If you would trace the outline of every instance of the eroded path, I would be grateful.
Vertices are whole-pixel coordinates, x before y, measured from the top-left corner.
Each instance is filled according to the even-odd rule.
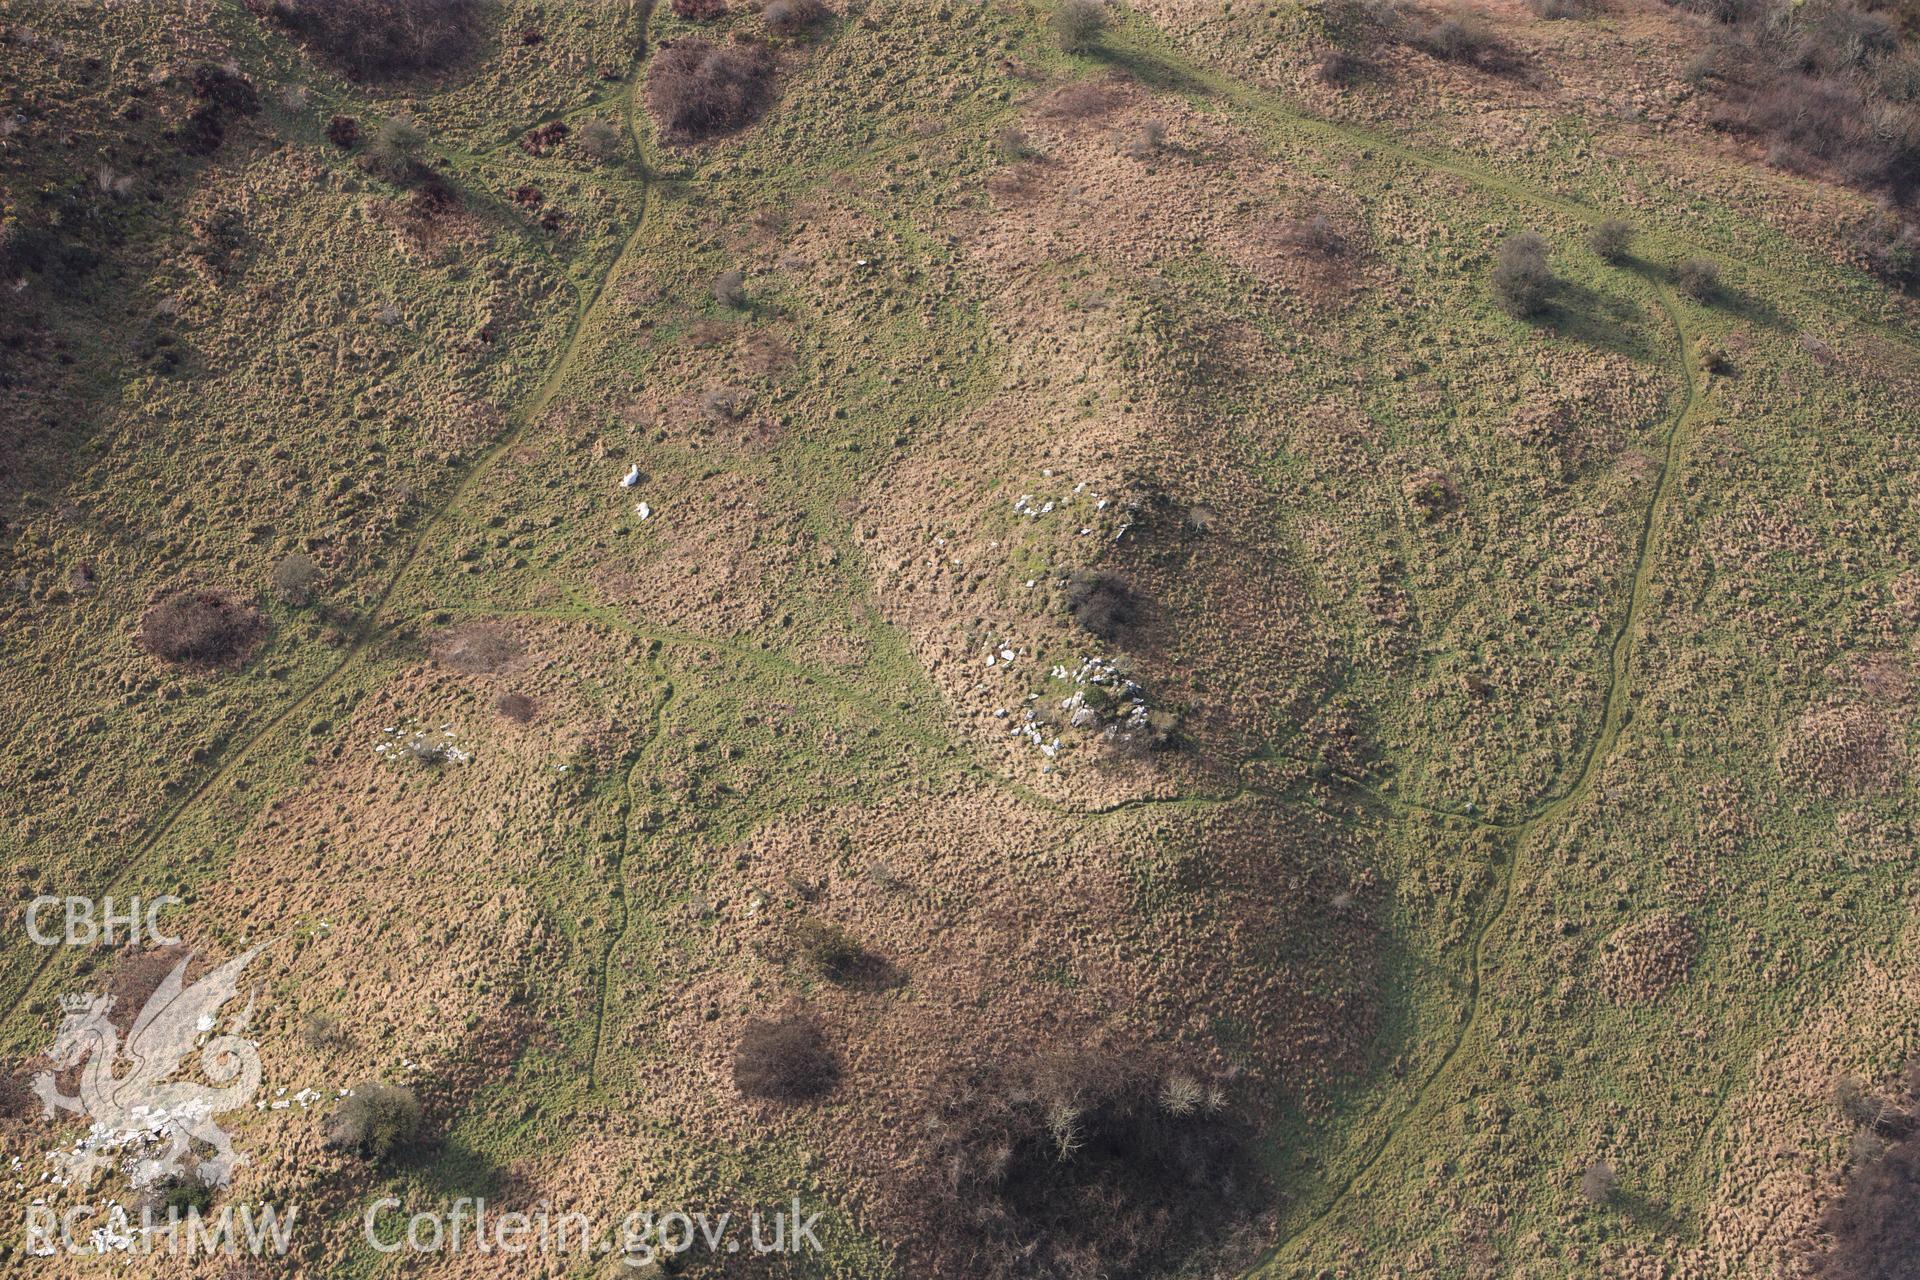
[[[1397,1119],[1388,1124],[1372,1149],[1317,1207],[1278,1242],[1260,1272],[1277,1268],[1346,1202],[1413,1126],[1429,1101],[1464,1072],[1462,1053],[1479,1032],[1486,1003],[1484,978],[1490,945],[1512,899],[1516,880],[1525,874],[1527,853],[1589,796],[1632,713],[1634,659],[1654,579],[1669,506],[1685,456],[1688,426],[1704,394],[1691,358],[1692,339],[1672,292],[1662,283],[1655,294],[1673,330],[1681,395],[1665,435],[1663,455],[1640,530],[1627,604],[1609,647],[1609,668],[1600,727],[1590,742],[1578,774],[1564,792],[1541,800],[1526,816],[1511,824],[1483,823],[1506,834],[1506,855],[1496,866],[1496,881],[1468,942],[1466,1011],[1451,1042]]]

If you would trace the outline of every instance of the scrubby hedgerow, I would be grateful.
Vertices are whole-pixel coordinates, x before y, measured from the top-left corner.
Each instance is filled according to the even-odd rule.
[[[1920,197],[1920,50],[1913,45],[1913,33],[1889,7],[1866,0],[1675,0],[1675,5],[1711,20],[1707,46],[1690,69],[1691,78],[1720,98],[1712,118],[1717,126],[1763,143],[1774,162],[1788,167],[1829,173],[1862,188],[1884,192],[1905,205]]]
[[[485,30],[484,13],[480,0],[274,0],[263,4],[256,0],[255,7],[349,77],[368,80],[443,70],[460,62],[474,50]]]
[[[1044,1277],[1073,1280],[1142,1275],[1175,1259],[1181,1248],[1225,1233],[1259,1199],[1257,1176],[1250,1158],[1250,1128],[1236,1115],[1224,1091],[1195,1072],[1154,1062],[1145,1053],[1082,1052],[985,1067],[955,1077],[936,1095],[921,1126],[927,1137],[915,1165],[924,1176],[913,1245],[940,1274]]]

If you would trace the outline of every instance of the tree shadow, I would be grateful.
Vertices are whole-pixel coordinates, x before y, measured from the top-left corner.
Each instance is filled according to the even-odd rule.
[[[1641,1228],[1669,1239],[1678,1240],[1691,1239],[1698,1233],[1684,1205],[1677,1211],[1665,1204],[1657,1202],[1641,1192],[1617,1188],[1609,1201],[1610,1205]]]
[[[1548,307],[1538,318],[1541,325],[1559,336],[1622,355],[1637,362],[1652,362],[1659,359],[1643,323],[1646,313],[1630,299],[1601,293],[1580,283],[1562,280],[1557,284]]]
[[[1100,43],[1087,51],[1087,56],[1096,62],[1127,75],[1146,87],[1162,91],[1201,96],[1214,96],[1213,88],[1187,70],[1143,50]]]

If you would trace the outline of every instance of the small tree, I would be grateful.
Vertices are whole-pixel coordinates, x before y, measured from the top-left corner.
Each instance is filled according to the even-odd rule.
[[[1675,272],[1675,282],[1682,292],[1697,301],[1711,303],[1720,293],[1720,280],[1718,268],[1712,261],[1699,257],[1692,257],[1680,263]]]
[[[831,981],[841,982],[855,975],[866,959],[866,952],[846,930],[829,922],[809,917],[794,925],[793,936],[796,951],[805,962]]]
[[[1611,1200],[1617,1185],[1617,1175],[1609,1163],[1602,1159],[1596,1159],[1587,1166],[1580,1179],[1579,1188],[1581,1196],[1589,1203],[1597,1206],[1606,1204]]]
[[[382,1160],[406,1148],[418,1139],[424,1113],[415,1094],[407,1087],[370,1082],[354,1088],[327,1120],[326,1139],[330,1146],[355,1151],[374,1160]]]
[[[296,552],[283,557],[275,566],[271,573],[271,584],[275,594],[284,604],[297,607],[309,603],[320,574],[317,564],[305,553]]]
[[[1590,247],[1596,255],[1605,261],[1616,264],[1630,259],[1634,230],[1631,223],[1621,219],[1605,219],[1595,226],[1589,238]]]
[[[792,37],[808,33],[825,24],[832,16],[832,12],[822,0],[770,0],[762,14],[763,21],[769,33],[784,37]]]
[[[1100,0],[1062,0],[1051,17],[1049,26],[1061,48],[1068,53],[1081,53],[1091,48],[1109,23],[1106,7]]]
[[[1535,232],[1528,231],[1516,234],[1503,243],[1499,251],[1492,277],[1494,295],[1499,304],[1508,314],[1522,318],[1536,315],[1545,309],[1555,283],[1549,262],[1546,241]]]
[[[374,161],[390,174],[403,175],[419,165],[419,156],[427,138],[424,131],[410,119],[404,116],[396,116],[381,123],[374,134],[369,150]]]
[[[604,164],[618,160],[625,153],[625,141],[619,128],[609,120],[596,118],[587,122],[580,130],[579,139],[581,146],[597,161]]]

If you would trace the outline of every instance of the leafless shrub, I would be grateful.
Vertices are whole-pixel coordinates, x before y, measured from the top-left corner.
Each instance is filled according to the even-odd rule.
[[[1165,124],[1158,120],[1150,120],[1140,124],[1126,144],[1123,151],[1130,157],[1137,160],[1147,160],[1160,153],[1165,148],[1167,132]]]
[[[1605,1205],[1613,1198],[1617,1185],[1617,1175],[1609,1163],[1601,1159],[1594,1159],[1582,1173],[1579,1185],[1580,1194],[1588,1203],[1596,1206]]]
[[[626,152],[626,139],[620,128],[611,121],[596,117],[582,125],[579,136],[580,144],[587,153],[597,161],[604,164],[620,159]]]
[[[524,693],[516,691],[508,691],[500,694],[495,703],[496,711],[505,718],[522,724],[531,723],[538,713],[538,705],[532,697]]]
[[[1024,132],[1011,126],[998,130],[994,138],[995,153],[1002,162],[1013,163],[1032,158],[1035,153],[1028,137]]]
[[[765,49],[760,45],[736,44],[723,47],[698,38],[679,40],[664,48],[654,57],[648,83],[648,106],[660,123],[667,142],[687,144],[729,133],[753,122],[766,109],[772,93],[773,63]]]
[[[1556,282],[1549,265],[1546,241],[1541,236],[1531,231],[1515,234],[1501,245],[1492,276],[1492,287],[1496,301],[1508,314],[1521,318],[1536,315],[1545,309]]]
[[[1140,623],[1142,612],[1140,602],[1124,579],[1119,576],[1090,569],[1074,571],[1067,581],[1063,596],[1065,607],[1077,623],[1093,635],[1108,641],[1120,640]]]
[[[426,140],[425,132],[408,117],[401,115],[384,120],[375,131],[368,154],[377,166],[389,176],[403,180],[422,168],[420,156]]]
[[[1407,38],[1408,43],[1435,58],[1448,62],[1471,66],[1487,72],[1507,72],[1517,66],[1517,58],[1511,49],[1485,20],[1470,11],[1462,9],[1435,17],[1413,17]]]
[[[412,1089],[401,1086],[370,1082],[356,1086],[326,1120],[326,1143],[333,1148],[355,1151],[377,1161],[401,1153],[416,1142],[422,1129],[424,1111]]]
[[[1687,295],[1697,301],[1710,302],[1718,297],[1721,289],[1719,269],[1712,261],[1704,258],[1694,257],[1684,261],[1676,267],[1674,275],[1676,285]]]
[[[1362,57],[1349,51],[1340,49],[1331,49],[1322,53],[1315,62],[1315,77],[1324,84],[1336,87],[1350,85],[1366,73],[1368,64]]]
[[[1605,219],[1594,227],[1589,237],[1589,245],[1593,252],[1604,261],[1616,264],[1630,259],[1634,230],[1632,224],[1622,219]]]
[[[1592,16],[1598,7],[1594,0],[1527,0],[1529,10],[1542,20],[1567,20],[1580,19]]]
[[[715,280],[711,290],[715,300],[721,306],[731,309],[741,309],[747,305],[748,297],[745,287],[744,273],[735,269],[721,273]]]
[[[922,1126],[926,1144],[913,1163],[925,1179],[914,1200],[920,1218],[908,1231],[926,1272],[1051,1277],[1060,1280],[1169,1273],[1193,1228],[1221,1226],[1256,1205],[1260,1183],[1249,1159],[1250,1131],[1232,1111],[1225,1093],[1192,1071],[1164,1068],[1137,1050],[1127,1056],[1092,1052],[1000,1062],[955,1075],[937,1093]]]
[[[444,70],[468,56],[484,32],[483,7],[477,0],[274,0],[267,9],[269,17],[351,78],[370,79]]]
[[[1843,1192],[1828,1204],[1820,1223],[1826,1247],[1813,1262],[1812,1273],[1828,1280],[1905,1280],[1920,1273],[1920,1216],[1912,1208],[1920,1199],[1920,1115],[1915,1115],[1915,1099],[1920,1096],[1920,1059],[1914,1059],[1905,1070],[1905,1102],[1872,1097],[1857,1080],[1843,1076],[1836,1093],[1836,1106],[1848,1122],[1860,1128],[1853,1145],[1853,1166]]]
[[[1702,337],[1696,343],[1695,354],[1698,367],[1705,373],[1717,375],[1725,375],[1733,372],[1734,366],[1731,356],[1724,346],[1710,338]]]
[[[675,16],[691,21],[702,22],[710,21],[725,15],[727,8],[726,0],[673,0],[671,8]]]
[[[1097,41],[1108,25],[1109,17],[1106,5],[1099,0],[1062,0],[1049,19],[1049,28],[1062,49],[1070,53],[1086,52]]]
[[[770,0],[762,12],[763,23],[770,34],[786,38],[808,34],[819,29],[832,19],[834,12],[821,0]]]
[[[475,621],[449,628],[437,637],[433,646],[433,660],[441,667],[468,674],[495,673],[505,668],[522,654],[523,648],[511,629],[497,622]]]
[[[150,607],[143,617],[138,640],[147,651],[164,660],[199,667],[236,666],[244,661],[265,634],[265,623],[250,605],[223,591],[192,588],[169,595]]]
[[[839,1079],[839,1063],[816,1022],[804,1013],[795,1012],[774,1020],[750,1019],[742,1033],[734,1058],[733,1075],[737,1089],[749,1096],[787,1102],[809,1101],[830,1091]]]
[[[293,606],[303,606],[311,600],[314,587],[320,576],[319,566],[306,553],[294,552],[282,558],[274,567],[269,578],[275,595],[284,603]]]
[[[1282,241],[1290,250],[1324,262],[1334,261],[1347,257],[1351,248],[1346,232],[1325,212],[1313,211],[1285,221],[1280,228]]]

